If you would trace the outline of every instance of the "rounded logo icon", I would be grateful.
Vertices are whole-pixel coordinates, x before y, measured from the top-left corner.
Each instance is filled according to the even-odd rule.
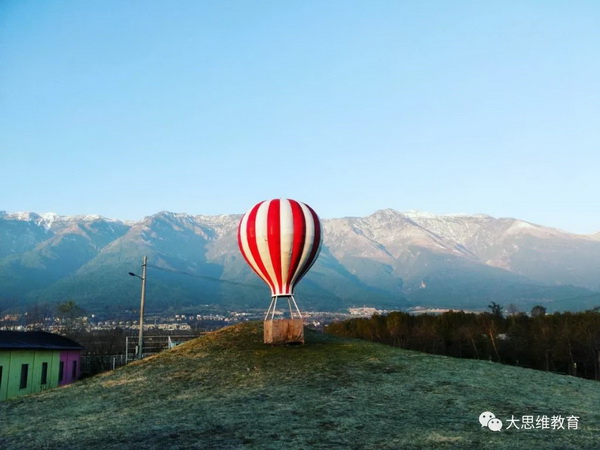
[[[489,420],[488,425],[487,425],[490,430],[495,432],[500,431],[503,425],[502,421],[496,418],[493,418]]]
[[[487,411],[482,413],[481,413],[479,417],[479,423],[480,421],[482,427],[487,427],[490,420],[495,418],[495,415],[491,412]]]

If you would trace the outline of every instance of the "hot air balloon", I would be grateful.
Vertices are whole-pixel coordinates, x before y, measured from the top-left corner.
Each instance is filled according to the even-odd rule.
[[[271,302],[264,319],[264,342],[269,344],[290,343],[304,343],[304,337],[302,316],[294,298],[294,287],[309,270],[316,260],[320,251],[322,239],[322,228],[317,214],[306,204],[290,199],[274,199],[258,203],[243,216],[238,227],[238,242],[240,250],[246,261],[253,270],[271,289]],[[289,310],[289,318],[275,319],[277,301],[281,298],[287,299]]]

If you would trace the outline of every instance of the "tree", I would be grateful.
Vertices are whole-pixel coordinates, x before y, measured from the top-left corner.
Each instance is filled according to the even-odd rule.
[[[73,300],[67,300],[69,301],[62,302],[57,305],[57,316],[60,320],[63,329],[67,334],[70,333],[79,327],[78,319],[83,315],[83,311]]]
[[[46,331],[48,325],[53,315],[51,306],[46,303],[37,303],[29,308],[27,312],[25,313],[26,319],[27,328],[33,330],[39,330]]]
[[[503,316],[502,310],[502,306],[494,302],[490,302],[492,303],[487,307],[491,309],[491,313],[494,317],[498,318],[502,318]]]
[[[510,303],[507,307],[507,312],[509,316],[512,316],[517,314],[520,312],[518,307],[516,304],[512,303]]]
[[[546,308],[542,306],[538,305],[537,305],[533,307],[531,311],[531,316],[533,317],[544,316],[546,313]]]

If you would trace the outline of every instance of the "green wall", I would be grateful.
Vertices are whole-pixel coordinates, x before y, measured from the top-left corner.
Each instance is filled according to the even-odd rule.
[[[2,367],[2,372],[0,382],[0,401],[1,401],[7,398],[8,384],[8,372],[10,361],[10,353],[7,351],[0,351],[0,367]]]
[[[58,386],[58,378],[60,350],[0,350],[0,366],[2,366],[2,378],[0,381],[0,401],[16,396],[29,394]],[[23,364],[29,364],[28,372],[27,385],[24,389],[20,389],[21,373],[21,369]],[[48,363],[47,382],[44,386],[41,383],[42,369],[44,361]]]

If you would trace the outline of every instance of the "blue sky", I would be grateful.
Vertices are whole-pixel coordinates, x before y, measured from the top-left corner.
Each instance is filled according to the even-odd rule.
[[[368,215],[381,208],[416,209],[433,213],[479,213],[518,218],[579,233],[600,232],[600,2],[594,1],[191,1],[51,1],[3,0],[0,4],[0,210],[102,215],[113,218],[138,219],[162,210],[200,214],[243,213],[260,200],[287,196],[310,204],[324,218]]]

